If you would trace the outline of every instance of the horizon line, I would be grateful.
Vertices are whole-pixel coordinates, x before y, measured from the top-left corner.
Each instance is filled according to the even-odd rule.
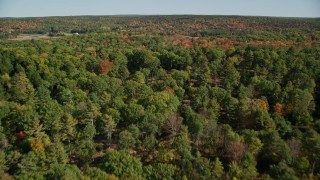
[[[320,18],[320,16],[314,17],[316,16],[283,16],[257,15],[243,15],[227,14],[229,15],[217,14],[110,14],[106,15],[58,15],[40,16],[12,16],[0,17],[1,18],[41,18],[60,17],[74,17],[97,16],[229,16],[248,17],[261,17],[280,18],[304,18],[315,19]]]

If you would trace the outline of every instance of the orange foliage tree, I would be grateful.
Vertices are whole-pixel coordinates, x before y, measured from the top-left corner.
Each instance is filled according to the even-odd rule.
[[[268,112],[268,108],[267,104],[263,99],[261,102],[261,106],[264,111],[267,112]]]
[[[30,141],[30,145],[33,151],[34,151],[41,154],[42,153],[43,153],[45,149],[44,150],[44,146],[43,143],[39,140],[35,138],[32,138]]]
[[[283,115],[283,111],[284,105],[279,103],[275,104],[274,108],[274,112],[279,115],[282,116]]]

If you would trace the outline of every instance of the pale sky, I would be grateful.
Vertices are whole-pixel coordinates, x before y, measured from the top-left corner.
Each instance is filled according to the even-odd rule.
[[[206,15],[234,15],[269,16],[292,17],[320,17],[320,0],[0,0],[0,17],[26,17],[49,16],[91,15],[113,15],[130,14],[153,15],[189,14]]]

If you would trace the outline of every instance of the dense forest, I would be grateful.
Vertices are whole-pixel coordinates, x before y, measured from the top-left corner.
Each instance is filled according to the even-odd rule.
[[[0,179],[190,179],[320,179],[320,19],[223,16],[79,16],[73,17],[17,18],[0,18]],[[18,40],[19,35],[47,34],[47,39]]]

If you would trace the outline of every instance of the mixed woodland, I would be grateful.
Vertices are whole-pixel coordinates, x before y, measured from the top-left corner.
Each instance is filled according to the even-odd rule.
[[[190,179],[320,179],[320,19],[223,16],[90,16],[23,18],[0,18],[0,179]],[[39,34],[49,35],[49,39],[20,41],[15,38],[22,34],[26,35]]]

